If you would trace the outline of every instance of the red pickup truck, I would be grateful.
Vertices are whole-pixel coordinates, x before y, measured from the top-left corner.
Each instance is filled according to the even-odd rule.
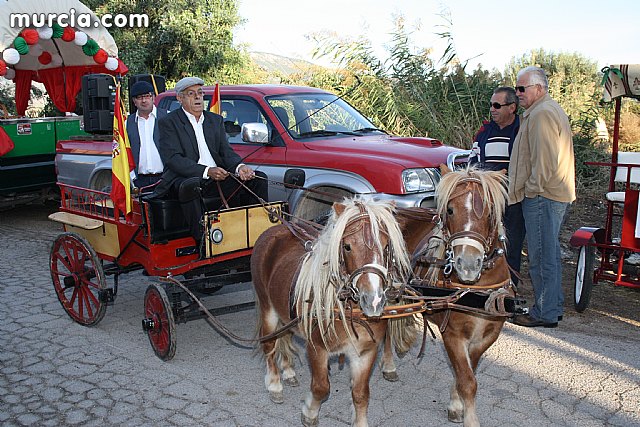
[[[220,86],[221,108],[229,141],[236,152],[251,166],[266,173],[270,181],[269,199],[288,201],[293,213],[307,219],[317,219],[326,213],[335,196],[347,196],[353,194],[369,194],[378,198],[395,200],[398,206],[433,206],[434,189],[440,178],[438,166],[442,163],[451,165],[466,156],[468,152],[444,145],[436,139],[392,136],[377,128],[354,108],[338,96],[317,88],[279,85]],[[109,184],[111,179],[111,144],[92,141],[62,141],[57,144],[56,164],[59,182],[84,187],[99,189]],[[180,108],[174,91],[167,91],[156,96],[156,106],[170,110]],[[320,191],[313,192],[283,187],[282,182],[290,182]],[[205,101],[211,102],[214,87],[205,87]]]

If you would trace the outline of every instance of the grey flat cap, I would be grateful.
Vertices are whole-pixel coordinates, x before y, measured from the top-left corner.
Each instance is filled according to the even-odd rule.
[[[181,93],[182,92],[189,87],[195,85],[204,85],[204,82],[201,78],[197,77],[186,77],[184,78],[183,78],[177,82],[174,88],[177,94]]]

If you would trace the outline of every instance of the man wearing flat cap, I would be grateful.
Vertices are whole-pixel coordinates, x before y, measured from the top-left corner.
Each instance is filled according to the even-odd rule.
[[[254,193],[263,199],[268,200],[266,174],[254,170],[241,162],[240,156],[231,148],[226,135],[222,116],[205,110],[204,94],[203,89],[204,81],[197,77],[186,77],[177,82],[175,89],[178,100],[182,107],[171,112],[159,122],[160,136],[160,153],[165,166],[162,181],[155,190],[156,197],[170,193],[177,197],[180,184],[188,178],[197,177],[202,178],[203,197],[219,197],[222,190],[223,196],[217,206],[208,206],[205,208],[213,210],[220,208],[226,199],[231,208],[259,203],[254,195],[242,187],[230,174],[235,174]],[[201,223],[203,208],[198,197],[190,202],[182,203],[183,212],[190,227],[191,233],[200,248],[203,230]],[[262,179],[254,179],[258,174]],[[219,185],[210,185],[214,181]]]
[[[166,116],[168,111],[161,109],[157,109],[154,104],[155,92],[154,87],[147,81],[138,81],[132,85],[129,95],[137,109],[136,113],[130,114],[126,122],[126,127],[134,160],[136,177],[133,182],[135,187],[140,188],[152,185],[160,180],[164,167],[159,152],[159,137],[158,120]]]

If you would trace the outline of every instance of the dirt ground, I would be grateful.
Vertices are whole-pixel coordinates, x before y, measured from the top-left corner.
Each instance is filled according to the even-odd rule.
[[[565,310],[564,319],[558,327],[592,333],[594,328],[599,330],[603,334],[625,338],[629,328],[619,328],[623,323],[640,328],[640,289],[634,289],[621,286],[615,286],[611,281],[602,281],[594,285],[589,306],[583,313],[576,312],[574,306],[574,289],[576,262],[578,255],[578,249],[571,246],[569,241],[573,233],[581,227],[604,227],[606,215],[606,204],[601,194],[579,194],[578,198],[570,208],[561,232],[561,243],[563,258],[563,285],[565,300]],[[534,298],[530,283],[525,283],[518,286],[518,293],[525,298],[530,306]],[[526,278],[527,266],[526,256],[524,256],[522,270]],[[631,328],[638,333],[640,329]]]

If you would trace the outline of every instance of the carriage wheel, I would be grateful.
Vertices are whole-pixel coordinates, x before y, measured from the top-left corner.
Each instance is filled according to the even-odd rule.
[[[576,267],[574,295],[574,304],[576,312],[583,312],[589,305],[593,283],[593,278],[595,254],[595,248],[592,246],[581,246]]]
[[[143,328],[147,333],[151,345],[155,353],[161,360],[168,361],[174,357],[176,350],[176,341],[175,322],[172,308],[166,293],[162,287],[156,284],[151,284],[146,291],[144,301],[145,319],[142,320]]]
[[[102,265],[97,255],[91,246],[84,238],[77,234],[68,232],[58,236],[53,244],[50,255],[50,269],[53,283],[56,294],[65,311],[76,322],[85,326],[93,326],[100,322],[105,315],[106,305],[101,296],[106,288],[106,281]]]

